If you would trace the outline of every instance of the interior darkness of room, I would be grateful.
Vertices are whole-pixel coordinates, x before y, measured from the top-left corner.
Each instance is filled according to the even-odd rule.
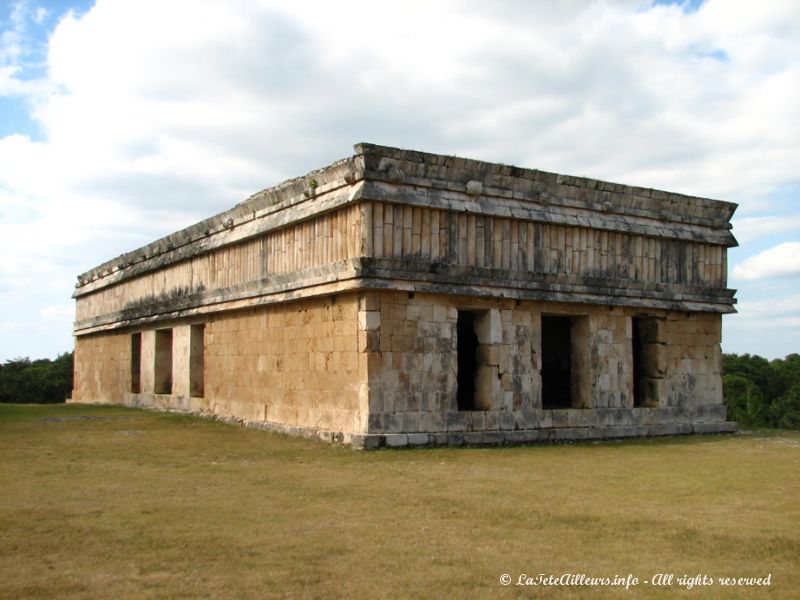
[[[571,408],[571,321],[571,317],[549,316],[542,316],[542,343],[542,408],[547,409]]]
[[[457,399],[458,411],[475,410],[475,382],[477,359],[478,340],[474,328],[475,314],[469,311],[458,311],[457,326]]]

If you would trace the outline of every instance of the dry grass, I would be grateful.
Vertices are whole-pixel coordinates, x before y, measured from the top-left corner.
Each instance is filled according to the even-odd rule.
[[[0,472],[0,598],[404,598],[743,597],[762,596],[796,598],[800,585],[800,433],[763,432],[745,435],[511,448],[363,452],[186,417],[114,407],[0,405],[0,448],[4,458]],[[583,573],[592,576],[634,575],[645,581],[657,573],[743,577],[773,574],[770,588],[656,588],[642,584],[632,590],[582,587],[556,588],[500,586],[501,575]]]

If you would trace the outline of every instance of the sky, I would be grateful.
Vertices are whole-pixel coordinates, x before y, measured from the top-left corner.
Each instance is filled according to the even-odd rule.
[[[729,287],[737,289],[739,314],[724,317],[722,350],[774,358],[800,351],[800,4],[795,0],[688,0],[684,2],[643,0],[492,0],[321,1],[223,0],[0,0],[0,362],[17,357],[51,358],[72,348],[73,291],[77,275],[111,258],[233,206],[255,192],[352,154],[354,142],[371,142],[655,188],[735,202],[734,232],[741,245],[729,251]]]

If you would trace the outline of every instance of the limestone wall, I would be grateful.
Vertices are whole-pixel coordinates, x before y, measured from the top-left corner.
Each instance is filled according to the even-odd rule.
[[[719,337],[720,315],[691,314],[613,307],[524,302],[467,297],[373,291],[363,304],[360,319],[369,325],[370,338],[366,350],[369,368],[369,432],[390,434],[474,432],[555,428],[651,427],[724,420],[721,390]],[[543,409],[542,316],[559,316],[572,320],[572,404],[561,409]],[[637,318],[656,319],[663,324],[662,374],[654,401],[648,404],[648,397],[634,398],[634,352],[647,353],[634,347],[632,322]],[[478,363],[475,369],[476,410],[457,410],[458,359],[457,324],[459,311],[467,311],[479,316],[476,324]]]
[[[717,430],[727,427],[721,393],[720,316],[712,313],[690,314],[664,311],[389,291],[361,292],[225,313],[202,320],[161,323],[157,328],[78,337],[77,342],[74,401],[130,404],[182,410],[241,420],[281,430],[321,432],[335,440],[399,439],[421,443],[529,441],[546,436],[596,437]],[[548,351],[542,324],[547,318],[568,320],[571,395],[562,407],[546,406],[545,361]],[[458,409],[459,370],[464,368],[458,338],[465,333],[459,322],[464,313],[469,313],[474,334],[473,407]],[[139,373],[134,375],[131,338],[140,335]],[[170,390],[158,390],[167,376]],[[138,393],[133,393],[133,377],[138,377]],[[202,372],[199,386],[192,366]],[[169,356],[162,346],[171,339]],[[637,389],[637,377],[646,383]]]
[[[301,223],[289,225],[258,237],[198,254],[158,269],[78,297],[76,307],[76,320],[86,325],[99,318],[101,322],[115,322],[143,314],[169,312],[182,305],[199,306],[205,299],[214,300],[213,293],[226,291],[261,282],[268,286],[270,280],[288,273],[301,273],[324,265],[354,258],[360,254],[360,214],[357,206],[349,206]]]
[[[212,413],[234,415],[247,420],[280,423],[284,425],[350,433],[362,431],[365,426],[359,395],[366,375],[366,365],[358,353],[357,297],[352,294],[342,297],[309,300],[225,315],[207,322],[206,330],[206,392]]]
[[[721,347],[721,316],[712,314],[700,313],[669,313],[666,322],[666,350],[667,406],[683,406],[699,399],[706,404],[723,404],[721,379],[722,365]]]
[[[76,342],[74,401],[127,404],[180,410],[232,419],[276,425],[278,429],[299,428],[310,431],[341,432],[349,434],[366,430],[366,355],[359,352],[358,297],[350,294],[225,313],[203,321],[160,323],[158,329],[134,330],[79,337]],[[131,336],[141,335],[140,393],[131,393]],[[171,334],[171,355],[169,365],[160,364],[158,335],[167,331]],[[169,373],[171,393],[159,393],[159,369]],[[202,370],[199,381],[192,374],[192,365]],[[192,394],[193,390],[202,390],[199,397]]]
[[[449,211],[426,207],[374,203],[371,208],[372,225],[370,245],[376,258],[407,258],[430,262],[556,275],[605,278],[615,281],[673,284],[725,288],[726,249],[718,245],[589,228]]]
[[[113,404],[122,402],[130,388],[130,335],[116,332],[106,334],[76,337],[74,356],[74,379],[72,400],[76,402],[107,403]]]
[[[737,243],[729,231],[734,205],[718,201],[459,158],[360,144],[355,156],[260,193],[229,210],[107,262],[78,277],[76,335],[163,319],[284,300],[278,294],[311,295],[322,285],[322,294],[366,287],[398,287],[397,281],[412,281],[423,291],[472,294],[480,286],[480,294],[531,299],[635,306],[644,303],[664,309],[732,313],[733,291],[726,289],[726,250]]]

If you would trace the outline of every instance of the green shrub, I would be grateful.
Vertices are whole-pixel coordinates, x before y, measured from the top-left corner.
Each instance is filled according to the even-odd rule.
[[[70,395],[73,385],[73,354],[70,352],[59,355],[55,360],[41,359],[31,361],[28,357],[9,360],[0,366],[0,403],[57,403],[64,402]]]
[[[782,359],[767,360],[759,356],[747,354],[742,355],[726,354],[723,357],[723,391],[729,418],[747,426],[762,427],[775,427],[783,429],[800,429],[800,354],[791,354]]]

